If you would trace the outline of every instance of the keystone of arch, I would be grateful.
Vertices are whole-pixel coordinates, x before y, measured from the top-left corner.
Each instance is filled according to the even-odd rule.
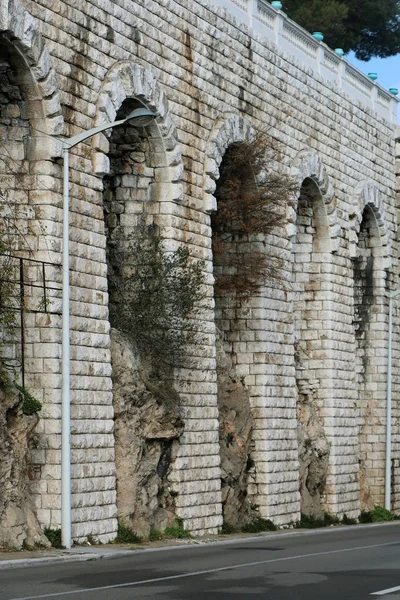
[[[338,220],[336,206],[336,200],[333,187],[330,182],[324,165],[320,157],[317,153],[308,150],[304,150],[297,154],[291,170],[291,176],[298,184],[299,191],[297,197],[299,197],[302,184],[307,179],[311,179],[317,186],[321,194],[322,202],[320,208],[323,213],[323,219],[326,224],[326,229],[330,242],[330,251],[334,252],[338,250],[340,241],[339,237],[340,231],[340,226]],[[288,212],[288,221],[287,232],[289,237],[295,236],[296,231],[295,223],[296,221],[296,207],[289,207]]]
[[[220,174],[219,168],[227,148],[232,144],[238,142],[249,141],[254,138],[255,132],[251,125],[248,121],[238,114],[229,113],[223,115],[217,119],[212,129],[208,140],[205,154],[206,156],[203,171],[203,199],[205,212],[211,213],[217,209],[216,199],[214,195],[218,179]]]
[[[60,94],[56,73],[53,66],[52,59],[41,34],[36,19],[28,12],[24,8],[18,0],[0,0],[0,35],[11,47],[11,53],[18,63],[16,79],[22,90],[27,104],[29,121],[31,125],[33,135],[28,144],[28,160],[35,160],[47,159],[62,156],[62,143],[51,136],[64,135],[64,121],[61,110]]]
[[[364,211],[367,206],[371,209],[378,229],[381,243],[381,256],[383,261],[382,268],[386,269],[390,267],[392,263],[392,252],[389,240],[386,212],[382,196],[376,184],[371,179],[358,182],[353,195],[354,200],[351,204],[349,219],[350,258],[357,258],[359,254],[358,239]]]
[[[94,127],[115,121],[119,109],[125,100],[130,98],[137,99],[156,114],[158,118],[146,128],[151,151],[151,160],[156,172],[153,192],[164,199],[177,201],[183,199],[183,187],[179,182],[182,177],[182,170],[181,149],[177,141],[176,129],[169,111],[167,98],[150,70],[142,65],[125,60],[114,65],[107,74],[101,87],[96,107],[96,113],[94,121]],[[110,170],[110,163],[107,155],[109,151],[109,139],[112,129],[92,137],[92,158],[93,172],[97,175],[102,176],[108,174]]]

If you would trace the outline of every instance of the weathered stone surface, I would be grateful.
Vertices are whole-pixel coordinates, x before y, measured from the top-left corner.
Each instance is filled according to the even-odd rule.
[[[321,518],[326,510],[324,493],[328,471],[329,457],[330,450],[320,413],[317,398],[317,390],[304,386],[299,386],[299,394],[297,408],[298,424],[299,474],[301,501],[301,513],[317,518]]]
[[[34,546],[35,544],[50,545],[39,524],[29,487],[29,479],[35,475],[30,466],[30,446],[34,441],[34,431],[38,421],[38,415],[27,416],[22,413],[22,401],[19,393],[14,391],[0,391],[0,398],[0,547],[19,548],[23,546]]]
[[[220,449],[221,465],[222,503],[224,521],[237,528],[253,520],[257,513],[248,495],[248,485],[249,473],[253,467],[253,462],[251,458],[253,421],[249,399],[249,392],[244,383],[236,374],[232,361],[223,346],[223,334],[219,331],[217,341],[217,369]]]
[[[141,362],[133,344],[114,328],[111,334],[114,395],[118,514],[122,523],[131,527],[137,534],[147,536],[152,528],[162,530],[173,521],[176,515],[175,506],[176,491],[169,477],[176,454],[178,440],[184,429],[184,424],[180,412],[180,398],[169,382],[152,379],[151,367]]]
[[[274,232],[266,241],[270,255],[283,261],[284,290],[267,285],[228,335],[237,359],[236,376],[244,379],[253,416],[254,472],[249,473],[248,493],[262,515],[282,524],[297,520],[300,508],[297,421],[298,380],[316,383],[320,419],[331,449],[325,491],[327,509],[356,517],[361,505],[383,504],[383,489],[388,322],[387,291],[398,289],[397,200],[393,138],[400,135],[390,119],[395,101],[358,74],[340,60],[341,89],[334,81],[339,62],[332,61],[332,53],[318,44],[320,74],[311,56],[316,50],[315,42],[304,36],[281,35],[287,17],[279,15],[280,28],[264,36],[243,24],[217,2],[195,0],[101,1],[80,0],[78,11],[70,0],[17,0],[1,4],[1,45],[0,139],[8,154],[0,162],[0,179],[29,249],[29,257],[53,263],[48,282],[61,289],[62,166],[52,158],[59,152],[59,144],[45,144],[46,134],[73,135],[114,118],[125,104],[136,98],[158,113],[156,121],[142,131],[148,142],[148,157],[122,143],[117,145],[136,164],[119,173],[118,195],[105,224],[104,213],[108,191],[100,175],[109,171],[107,135],[75,146],[70,155],[71,318],[73,446],[73,537],[82,541],[88,533],[108,542],[116,534],[115,472],[105,228],[121,225],[133,231],[145,210],[148,224],[158,224],[171,252],[184,243],[195,259],[205,260],[206,288],[204,311],[198,325],[203,340],[189,349],[188,368],[176,373],[185,430],[178,443],[174,437],[169,481],[174,482],[176,508],[190,529],[199,533],[216,532],[222,522],[218,433],[215,322],[210,212],[217,209],[215,191],[221,161],[229,145],[248,138],[257,128],[271,129],[282,144],[282,164],[270,166],[291,174],[301,187],[304,180],[312,180],[320,192],[298,221],[296,207],[287,207],[287,230]],[[37,479],[31,484],[41,524],[60,526],[59,491],[60,468],[59,429],[61,390],[61,298],[57,291],[50,312],[25,314],[25,371],[29,389],[47,403],[37,431],[48,436],[52,446],[41,445],[35,452]],[[354,298],[354,260],[365,253],[374,256],[374,293],[368,323],[361,336],[356,333],[357,312],[363,302]],[[400,510],[397,362],[400,339],[394,327],[393,503]],[[298,340],[304,353],[301,374],[294,358]],[[152,465],[158,465],[161,441],[157,438],[153,443]],[[27,284],[26,299],[38,301],[33,288]],[[17,343],[10,351],[17,362],[22,356]],[[239,14],[238,2],[223,1]],[[83,482],[90,486],[80,505]],[[319,473],[312,488],[324,480]],[[232,316],[220,316],[229,325]],[[212,490],[203,484],[212,479]],[[152,489],[160,489],[157,477]]]

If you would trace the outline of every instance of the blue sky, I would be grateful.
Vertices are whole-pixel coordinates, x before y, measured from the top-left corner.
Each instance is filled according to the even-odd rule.
[[[376,72],[378,75],[377,83],[379,83],[383,88],[388,89],[392,87],[399,89],[399,99],[400,97],[400,54],[395,56],[383,59],[379,58],[373,58],[367,62],[360,61],[355,58],[354,53],[350,52],[346,57],[350,63],[357,67],[361,71],[367,74],[369,72]],[[399,123],[400,121],[400,105],[399,107]]]

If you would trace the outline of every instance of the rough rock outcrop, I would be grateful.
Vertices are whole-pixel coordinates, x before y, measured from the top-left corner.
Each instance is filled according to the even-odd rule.
[[[133,343],[114,328],[111,334],[114,395],[117,480],[117,502],[119,519],[139,535],[148,536],[152,527],[161,531],[175,519],[174,498],[177,492],[172,488],[168,478],[179,445],[178,438],[182,434],[184,426],[180,413],[180,399],[172,385],[155,377],[150,366],[140,359]]]
[[[30,416],[24,415],[22,411],[22,403],[19,392],[9,390],[0,392],[0,547],[19,548],[23,546],[50,545],[39,524],[29,490],[29,443],[38,422],[38,416],[34,414]]]
[[[298,429],[299,471],[301,502],[301,513],[318,518],[323,517],[324,509],[321,500],[325,487],[328,467],[330,447],[326,437],[316,398],[316,390],[307,384],[301,384],[299,388],[299,392],[297,408]]]
[[[225,522],[237,527],[252,521],[258,516],[248,498],[247,493],[248,477],[253,465],[250,455],[252,448],[252,434],[253,420],[249,400],[249,393],[243,382],[236,376],[234,366],[230,357],[224,350],[221,333],[219,333],[217,341],[217,361],[219,425],[223,517]]]

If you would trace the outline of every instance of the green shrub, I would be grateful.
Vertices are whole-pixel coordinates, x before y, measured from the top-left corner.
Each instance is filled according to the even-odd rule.
[[[323,518],[318,518],[302,513],[301,518],[297,525],[298,528],[314,529],[315,528],[330,527],[328,526],[340,524],[340,521],[338,517],[329,513],[325,512]]]
[[[258,516],[255,520],[241,528],[241,531],[245,533],[255,533],[267,531],[275,531],[278,529],[272,521],[268,519],[264,519]]]
[[[176,516],[175,521],[175,526],[166,527],[163,535],[167,538],[176,538],[180,539],[185,538],[191,538],[191,535],[189,531],[184,529],[184,523],[182,518]]]
[[[200,303],[204,299],[205,265],[203,261],[193,261],[187,248],[182,246],[174,252],[167,252],[161,239],[153,229],[144,226],[130,242],[124,252],[117,248],[111,254],[112,274],[110,286],[111,301],[110,314],[111,324],[134,339],[141,355],[152,360],[153,367],[164,368],[179,365],[184,361],[186,344],[193,341],[196,329],[195,318],[200,312]]]
[[[140,543],[144,540],[141,537],[134,533],[130,527],[126,526],[121,523],[118,523],[118,529],[117,536],[115,540],[116,543]]]
[[[40,411],[42,407],[41,402],[31,395],[28,390],[24,387],[16,383],[13,384],[22,396],[23,400],[22,406],[22,410],[25,415],[31,415]]]
[[[158,530],[154,528],[151,528],[149,536],[149,541],[156,541],[164,539],[164,537],[162,533]]]
[[[390,521],[394,520],[393,514],[388,510],[383,507],[377,506],[371,511],[362,511],[359,518],[360,523],[370,523],[375,522]]]
[[[344,514],[342,520],[342,524],[345,525],[353,525],[357,524],[357,519],[348,517],[346,514]]]
[[[53,548],[57,548],[59,549],[63,548],[61,538],[61,529],[58,529],[44,528],[44,533],[47,538],[51,544]]]
[[[236,533],[239,531],[238,530],[235,526],[230,523],[226,521],[224,521],[220,530],[220,533],[223,534],[231,534]]]

